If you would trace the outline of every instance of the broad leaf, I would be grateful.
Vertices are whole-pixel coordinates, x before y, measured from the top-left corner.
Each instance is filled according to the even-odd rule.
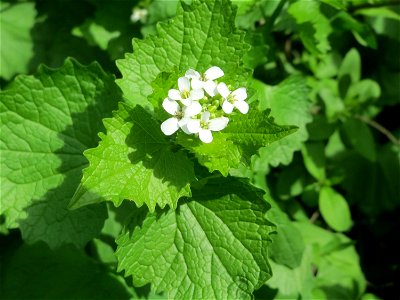
[[[132,295],[132,291],[127,286],[123,279],[110,272],[106,267],[99,264],[79,250],[74,247],[65,247],[52,251],[42,243],[36,243],[35,245],[29,246],[25,245],[16,250],[11,257],[7,259],[5,265],[2,265],[1,292],[3,299],[93,299],[94,297],[98,299],[131,299]],[[21,289],[21,282],[25,283]]]
[[[132,226],[117,240],[118,248],[116,254],[119,261],[119,270],[125,270],[125,276],[132,275],[135,286],[142,286],[150,282],[156,292],[165,291],[171,299],[191,299],[195,298],[210,299],[250,299],[253,291],[261,286],[271,275],[267,254],[269,242],[270,224],[263,216],[268,207],[259,191],[240,181],[231,179],[213,179],[200,190],[193,190],[193,199],[186,202],[181,202],[177,210],[172,210],[150,213],[142,223],[133,222]]]
[[[227,0],[219,1],[198,1],[189,6],[184,3],[179,4],[176,16],[166,23],[159,23],[157,27],[157,35],[152,35],[142,40],[135,39],[133,44],[134,52],[126,55],[125,59],[117,61],[117,65],[121,72],[123,77],[117,81],[123,92],[127,102],[134,105],[138,104],[150,109],[153,108],[146,98],[153,92],[152,83],[161,72],[172,72],[177,68],[183,75],[187,69],[193,68],[200,72],[204,72],[213,65],[221,67],[225,73],[224,82],[246,87],[246,82],[250,75],[249,70],[244,69],[242,60],[249,48],[244,39],[244,33],[237,31],[234,26],[235,18],[235,11]],[[167,89],[164,94],[167,95]]]
[[[86,151],[85,155],[90,162],[90,166],[85,170],[81,185],[71,202],[71,207],[76,208],[89,204],[108,200],[112,201],[118,207],[124,199],[132,200],[139,206],[146,204],[152,212],[157,204],[162,208],[168,205],[173,208],[177,207],[177,202],[180,197],[191,195],[189,183],[195,179],[193,165],[182,151],[175,152],[167,139],[160,130],[160,126],[140,105],[132,109],[121,103],[119,110],[114,113],[114,118],[106,119],[104,123],[107,130],[107,135],[101,134],[102,140],[97,148]]]
[[[82,246],[100,231],[106,214],[105,206],[94,206],[71,212],[66,209],[68,202],[79,182],[82,169],[87,163],[82,151],[96,145],[98,140],[97,132],[103,130],[102,118],[109,115],[120,97],[120,92],[114,82],[114,78],[105,74],[97,63],[86,67],[72,60],[67,60],[62,68],[53,70],[42,67],[36,76],[19,76],[1,94],[1,167],[1,214],[5,215],[7,227],[14,228],[23,220],[21,224],[22,235],[29,241],[44,240],[52,247],[71,242]]]
[[[28,65],[30,60],[33,56],[33,42],[30,33],[35,22],[36,12],[34,3],[29,2],[12,4],[1,1],[0,4],[0,27],[1,45],[0,51],[1,55],[0,60],[0,76],[8,80],[18,73],[25,73],[29,70]]]

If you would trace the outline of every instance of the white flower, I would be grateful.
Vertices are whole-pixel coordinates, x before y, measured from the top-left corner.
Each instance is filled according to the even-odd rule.
[[[170,114],[174,116],[165,121],[161,124],[161,128],[162,132],[166,135],[171,135],[177,131],[180,127],[186,134],[192,134],[187,128],[187,124],[191,117],[195,116],[201,112],[202,108],[199,102],[193,101],[191,105],[186,107],[182,109],[177,102],[169,98],[165,98],[162,104],[163,108]]]
[[[204,96],[204,91],[201,89],[195,89],[191,90],[190,80],[186,77],[180,77],[178,80],[178,86],[179,90],[174,89],[170,89],[168,93],[168,97],[173,100],[178,100],[182,102],[185,106],[189,106],[191,105],[193,101],[202,99]]]
[[[187,124],[187,128],[190,133],[199,133],[199,137],[202,142],[206,143],[210,143],[213,139],[211,131],[220,131],[224,129],[227,125],[229,121],[229,119],[225,117],[221,117],[210,119],[210,112],[206,111],[202,113],[201,120],[195,119],[191,119]]]
[[[199,89],[203,88],[211,97],[215,96],[217,93],[217,89],[216,91],[217,84],[213,81],[223,76],[224,72],[219,67],[215,66],[214,66],[205,71],[204,75],[200,75],[200,73],[192,69],[188,70],[185,75],[186,77],[191,79],[192,88],[195,89]]]
[[[249,110],[249,106],[247,102],[244,101],[247,97],[247,93],[245,88],[239,88],[232,92],[231,93],[225,83],[219,83],[217,87],[217,89],[221,96],[223,97],[224,101],[222,104],[222,108],[224,112],[228,114],[232,113],[234,107],[236,107],[241,113],[246,114]]]
[[[137,23],[135,22],[141,21],[145,21],[146,18],[148,14],[148,10],[147,9],[139,8],[134,8],[130,18],[132,22]]]

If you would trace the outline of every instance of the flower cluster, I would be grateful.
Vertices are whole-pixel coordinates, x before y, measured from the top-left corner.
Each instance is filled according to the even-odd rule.
[[[178,89],[170,89],[168,93],[168,97],[164,99],[162,106],[172,117],[164,121],[161,125],[162,132],[166,135],[171,135],[180,129],[187,134],[197,134],[202,142],[209,143],[213,141],[212,131],[221,131],[226,127],[229,121],[228,115],[232,113],[235,108],[245,115],[249,111],[249,105],[245,100],[247,97],[246,89],[242,87],[232,91],[225,83],[221,82],[217,83],[217,79],[221,78],[225,74],[220,67],[213,66],[202,74],[190,68],[185,74],[185,76],[178,79]]]

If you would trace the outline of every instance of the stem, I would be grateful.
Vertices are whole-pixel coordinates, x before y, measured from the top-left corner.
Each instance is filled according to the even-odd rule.
[[[348,10],[350,13],[355,11],[357,10],[369,8],[376,8],[388,6],[400,5],[400,1],[398,0],[387,0],[389,1],[384,1],[377,3],[363,3],[358,5],[352,6],[350,6]]]
[[[310,218],[310,223],[313,223],[318,219],[320,215],[318,211],[315,211]]]
[[[277,7],[274,11],[272,15],[271,16],[268,21],[267,28],[269,27],[270,29],[271,32],[273,27],[273,26],[277,18],[280,14],[283,8],[283,7],[287,1],[288,0],[281,0]]]
[[[365,123],[376,129],[387,137],[392,143],[396,145],[400,145],[400,140],[395,137],[390,131],[375,121],[364,116],[358,115],[357,115],[354,117]]]

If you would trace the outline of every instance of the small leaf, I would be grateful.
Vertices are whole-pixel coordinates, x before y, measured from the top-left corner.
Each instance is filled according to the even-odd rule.
[[[350,211],[347,201],[338,193],[330,187],[325,187],[321,188],[319,199],[319,207],[322,215],[324,219],[328,224],[332,228],[337,231],[346,231],[352,227],[352,221]]]
[[[81,185],[70,202],[70,208],[77,208],[88,204],[100,202],[106,200],[112,201],[118,207],[124,199],[134,201],[139,207],[145,203],[152,212],[157,204],[162,208],[166,205],[175,208],[180,197],[191,195],[189,183],[195,179],[193,165],[182,151],[174,152],[165,135],[161,132],[159,123],[154,120],[142,107],[138,106],[132,109],[127,105],[121,104],[119,110],[114,113],[114,118],[104,120],[107,131],[107,135],[101,135],[102,140],[97,148],[86,150],[85,154],[91,165],[85,170]]]
[[[267,256],[271,230],[270,223],[263,217],[268,206],[259,191],[238,180],[222,178],[218,180],[212,180],[200,190],[193,190],[193,200],[185,202],[181,202],[177,210],[170,210],[148,214],[142,224],[134,224],[117,240],[118,248],[116,254],[119,261],[119,270],[125,270],[125,276],[133,275],[134,286],[142,286],[150,282],[155,292],[166,291],[169,298],[180,299],[191,299],[195,298],[210,299],[250,299],[253,291],[261,286],[271,275]]]
[[[302,153],[305,166],[308,172],[316,179],[320,181],[324,180],[326,176],[325,171],[325,161],[324,144],[321,142],[310,142],[303,145]]]
[[[1,47],[0,51],[1,55],[1,59],[0,76],[8,80],[18,73],[26,73],[28,70],[28,66],[29,62],[33,56],[33,44],[32,37],[30,33],[34,25],[36,15],[35,4],[28,2],[11,4],[1,1],[0,4],[0,23]]]
[[[342,128],[344,135],[357,152],[366,158],[371,161],[376,161],[377,155],[376,157],[375,143],[371,131],[368,126],[359,120],[350,117],[347,121],[343,123]]]

